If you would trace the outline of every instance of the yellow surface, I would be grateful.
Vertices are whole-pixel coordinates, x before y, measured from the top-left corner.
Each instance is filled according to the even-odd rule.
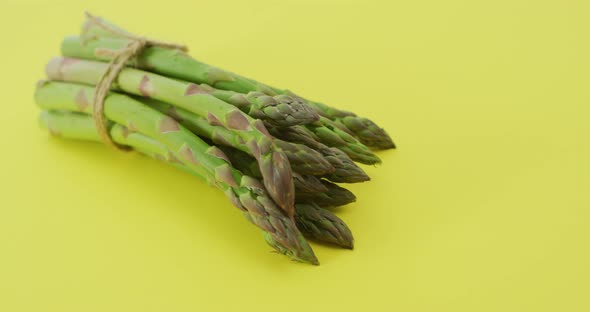
[[[2,142],[0,169],[0,311],[566,311],[589,311],[590,164],[590,86],[590,4],[584,0],[420,1],[300,1],[163,1],[159,3],[100,0],[88,5],[81,1],[3,0],[0,9],[2,111],[0,115]],[[57,53],[62,36],[76,33],[85,8],[144,35],[187,43],[197,58],[373,118],[395,137],[399,150],[382,152],[383,166],[365,168],[374,181],[349,187],[358,195],[358,202],[337,211],[354,231],[357,243],[354,251],[313,245],[323,265],[316,267],[294,263],[271,252],[259,234],[221,194],[188,175],[151,160],[88,143],[68,142],[49,137],[36,126],[37,110],[31,97],[36,79],[43,77],[44,62]]]

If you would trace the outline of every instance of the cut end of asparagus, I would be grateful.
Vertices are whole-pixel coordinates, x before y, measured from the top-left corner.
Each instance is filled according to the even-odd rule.
[[[90,39],[96,37],[118,37],[127,35],[131,35],[130,33],[118,26],[98,16],[93,15],[89,12],[85,12],[85,19],[81,29],[81,33],[82,37],[86,39]]]
[[[61,65],[64,59],[66,58],[58,57],[54,57],[46,64],[45,71],[47,77],[54,79],[60,76],[60,71]]]

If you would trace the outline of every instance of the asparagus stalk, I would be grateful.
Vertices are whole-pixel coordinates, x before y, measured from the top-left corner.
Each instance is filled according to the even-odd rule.
[[[336,147],[344,152],[353,160],[365,164],[371,165],[381,163],[381,160],[370,150],[356,139],[336,126],[335,126],[333,122],[321,116],[321,123],[317,123],[304,126],[295,126],[303,131],[307,131],[314,137],[316,141],[321,142],[331,147]]]
[[[181,108],[176,108],[172,105],[159,101],[147,98],[136,97],[137,100],[163,113],[168,115],[178,121],[184,126],[197,134],[212,140],[214,143],[228,145],[241,150],[247,153],[251,153],[250,149],[242,143],[242,139],[234,132],[223,127],[210,125],[206,119]],[[306,146],[287,142],[280,140],[275,140],[275,143],[281,148],[288,158],[292,168],[302,174],[319,175],[323,175],[335,171],[330,164],[321,154]],[[73,87],[76,86],[81,90],[71,92],[82,92],[91,93],[93,90],[86,86],[72,84]],[[66,104],[70,105],[69,109],[76,109],[75,103],[71,101]],[[53,82],[53,84],[61,85],[66,84]]]
[[[292,135],[290,130],[294,130],[293,128],[287,129],[282,129],[282,134],[277,133],[275,128],[271,128],[272,133],[283,137],[287,140],[278,142],[296,141],[300,143],[313,149],[317,149],[333,167],[334,171],[323,176],[325,178],[333,182],[340,183],[355,183],[369,181],[369,176],[360,168],[343,152],[336,148],[330,148],[316,141],[310,135]],[[259,172],[254,174],[260,176],[259,170],[253,170],[252,166],[254,165],[253,160],[249,158],[247,154],[238,154],[237,151],[231,151],[223,150],[232,158],[232,162],[241,164],[240,170],[245,167],[250,168],[248,172]],[[296,176],[294,171],[293,175],[296,191],[307,188],[313,189],[314,187],[318,187],[319,179],[309,176],[303,179],[301,175]],[[311,178],[315,178],[316,182],[311,182]],[[321,192],[322,188],[317,191]],[[307,133],[305,130],[303,134]],[[234,156],[235,160],[231,157]]]
[[[324,178],[337,183],[352,183],[365,182],[370,180],[369,176],[349,158],[347,154],[336,148],[330,148],[322,144],[317,148],[331,164],[335,168],[334,172],[324,176]]]
[[[374,149],[389,149],[396,148],[395,144],[385,130],[369,119],[364,117],[360,117],[351,112],[338,109],[319,102],[315,102],[304,99],[302,100],[307,102],[319,112],[321,116],[329,119],[333,122],[332,124],[351,135],[355,136],[361,143]],[[275,88],[272,90],[279,94],[288,94],[294,98],[298,98],[298,96],[287,90],[282,91]]]
[[[308,123],[318,116],[306,118],[300,117],[294,119],[295,116],[300,116],[291,111],[300,111],[302,115],[306,115],[306,111],[298,107],[305,107],[305,105],[297,105],[298,109],[286,108],[294,105],[277,105],[286,109],[275,108],[272,104],[278,101],[268,96],[261,96],[261,92],[250,92],[248,96],[239,93],[217,90],[207,85],[201,84],[199,92],[211,94],[238,107],[248,113],[253,111],[262,112],[262,109],[255,109],[261,105],[255,104],[257,97],[268,106],[268,114],[252,113],[251,116],[269,121],[273,124],[282,126]],[[342,124],[321,116],[321,122],[307,128],[314,132],[326,145],[340,148],[348,154],[353,160],[368,164],[380,163],[379,158],[360,142],[349,134],[347,129],[342,130]],[[100,52],[106,49],[117,50],[126,46],[131,41],[111,38],[99,38],[85,42],[81,38],[67,37],[62,44],[62,53],[66,56],[97,60],[110,60],[112,53]],[[147,59],[152,55],[162,53],[161,59],[165,60],[172,59],[170,66],[178,66],[184,60],[193,60],[180,51],[154,47],[150,47],[141,55],[137,59],[133,65],[170,76],[197,82],[203,82],[203,80],[192,79],[167,72],[154,70],[154,64],[143,64],[144,55]],[[282,95],[288,97],[284,100],[280,95],[275,97],[280,101],[292,103],[304,102],[298,96]],[[238,88],[233,90],[244,92],[248,92],[252,90],[245,91]],[[216,86],[212,81],[204,81]],[[160,66],[165,66],[169,62],[165,62]],[[301,119],[301,122],[294,122]],[[285,121],[281,122],[284,117]],[[164,67],[168,69],[172,67]]]
[[[285,127],[310,123],[318,121],[320,119],[319,115],[302,100],[300,98],[287,95],[270,96],[260,92],[248,92],[246,95],[238,92],[216,89],[204,83],[198,85],[206,92],[239,108],[244,112],[254,118],[263,120],[267,123],[274,126]]]
[[[227,128],[239,135],[243,142],[257,159],[263,177],[263,181],[269,193],[276,203],[290,215],[294,214],[294,188],[292,180],[292,174],[289,162],[285,155],[274,143],[262,121],[254,120],[235,107],[207,93],[203,93],[197,85],[167,78],[159,75],[129,68],[124,68],[119,74],[111,88],[140,96],[148,97],[167,102],[196,114],[206,117],[210,124]],[[46,65],[46,74],[50,79],[95,85],[106,70],[108,65],[104,63],[65,58],[54,58]],[[87,100],[92,95],[85,95]]]
[[[332,207],[345,205],[356,201],[356,196],[350,191],[333,183],[314,176],[306,175],[301,175],[294,171],[293,175],[296,197],[295,199],[296,203],[314,203],[322,207]],[[254,177],[259,177],[260,173],[255,164],[253,159],[241,151],[235,149],[220,147],[228,157],[233,165],[239,170]]]
[[[264,93],[258,92],[244,92],[245,94],[228,90],[217,89],[207,84],[200,81],[198,86],[203,93],[208,93],[239,108],[244,112],[257,119],[261,119],[272,125],[283,127],[310,123],[318,120],[319,116],[316,111],[311,108],[299,97],[287,95],[282,95],[270,96]],[[98,38],[87,42],[77,37],[68,37],[63,40],[62,47],[65,56],[74,57],[85,59],[106,61],[111,59],[118,48],[124,48],[131,41],[108,38]],[[150,67],[138,66],[139,59],[129,64],[149,71]],[[155,53],[161,49],[174,54],[184,53],[182,51],[158,48]],[[142,55],[152,53],[154,47],[149,47]],[[94,52],[98,51],[97,57],[91,57],[90,51]],[[120,46],[121,43],[126,45]],[[80,53],[72,52],[76,51]]]
[[[247,154],[239,150],[225,146],[218,146],[228,157],[233,165],[239,170],[246,174],[258,178],[262,176],[259,169],[254,162],[254,158]],[[294,177],[298,175],[296,172],[292,172]]]
[[[258,178],[262,176],[258,167],[255,163],[255,159],[246,153],[243,152],[238,149],[232,148],[225,146],[218,146],[228,157],[231,163],[239,170],[246,174]],[[296,194],[301,191],[308,192],[312,192],[313,189],[318,189],[318,192],[327,190],[323,184],[321,184],[320,179],[309,175],[302,175],[296,172],[293,172],[293,178]]]
[[[295,220],[298,228],[304,236],[322,242],[337,245],[352,250],[354,242],[351,231],[345,223],[331,212],[324,209],[312,202],[305,204],[296,204],[295,216]],[[169,158],[165,158],[166,153],[152,152],[138,147],[134,147],[135,150],[159,160],[166,162],[181,170],[185,171],[202,179],[200,175],[192,171],[185,166]],[[144,135],[138,134],[136,136],[141,137]]]
[[[167,103],[151,99],[141,99],[142,102],[159,111],[172,117],[188,129],[201,136],[209,139],[216,144],[230,146],[240,150],[251,155],[251,151],[241,143],[240,138],[234,133],[222,127],[210,125],[205,118],[192,113],[181,108],[177,108]],[[292,143],[286,141],[275,139],[274,142],[286,155],[290,163],[292,170],[301,174],[322,176],[334,172],[333,166],[318,152],[304,145]]]
[[[321,242],[338,245],[345,248],[352,249],[354,242],[351,231],[345,223],[331,212],[321,208],[313,202],[305,204],[296,204],[295,216],[295,220],[298,228],[304,236]],[[170,158],[166,159],[166,153],[157,152],[151,152],[140,147],[134,147],[134,149],[142,153],[157,159],[168,163],[179,169],[196,176],[202,179],[202,177],[185,166],[177,162]],[[134,134],[138,137],[143,137],[143,134]],[[155,141],[157,147],[159,143]],[[149,137],[147,140],[151,140]]]
[[[305,204],[296,204],[295,216],[295,220],[298,228],[305,237],[329,244],[334,244],[349,249],[353,249],[354,241],[351,231],[343,221],[332,213],[318,206],[312,202]],[[185,171],[198,177],[201,177],[181,164],[163,158],[156,153],[154,158],[167,162],[181,170]],[[151,157],[151,152],[145,152],[140,149],[135,149]]]
[[[297,220],[297,225],[309,238],[338,245],[345,248],[353,249],[354,241],[351,231],[345,223],[331,212],[316,205],[312,204],[296,204],[296,213],[300,216]]]
[[[379,158],[360,142],[350,135],[348,130],[344,131],[341,123],[322,117],[319,126],[310,126],[310,130],[314,131],[318,137],[322,139],[326,145],[340,148],[348,154],[353,160],[368,164],[380,163]],[[118,50],[127,46],[130,41],[110,38],[100,38],[85,42],[78,38],[67,37],[62,44],[62,52],[65,56],[96,60],[109,60],[113,54],[101,52],[110,49]],[[163,53],[161,57],[164,60],[173,59],[167,68],[167,61],[160,65],[168,69],[183,63],[183,60],[193,60],[180,51],[154,47],[150,47],[138,57],[133,65],[166,75],[197,82],[203,82],[203,80],[192,79],[167,72],[154,70],[157,66],[153,64],[142,65],[144,56]],[[195,86],[203,93],[209,93],[239,107],[246,112],[252,111],[244,106],[249,106],[247,98],[257,98],[252,94],[256,94],[267,103],[275,103],[270,97],[263,97],[258,93],[251,93],[245,98],[241,93],[222,95],[225,91],[210,91],[215,89],[208,86],[202,87]],[[292,113],[285,115],[287,110],[276,109],[270,104],[269,112],[264,119],[274,121],[275,125],[284,116],[296,116]],[[300,123],[309,123],[315,116],[306,118],[301,122],[283,123],[278,125],[292,125]],[[296,96],[282,95],[288,97],[288,103],[294,103],[302,99]],[[253,91],[249,90],[244,91],[238,88],[233,90],[244,92]],[[218,86],[214,83],[206,80],[210,85]],[[262,114],[255,114],[254,117],[260,118]],[[288,122],[294,118],[285,117]],[[257,105],[251,105],[248,107],[257,107]],[[216,74],[220,72],[215,69]],[[187,63],[186,67],[191,68]],[[302,111],[302,115],[307,114]],[[164,58],[165,54],[169,57]],[[282,107],[291,107],[287,105]],[[179,68],[179,70],[187,70]]]
[[[326,185],[322,183],[322,180],[314,176],[308,175],[302,175],[294,172],[293,176],[296,194],[296,202],[298,196],[306,194],[323,193],[330,191]],[[230,160],[232,156],[229,156]]]
[[[351,232],[341,220],[326,211],[315,211],[320,208],[312,209],[307,205],[297,204],[296,209],[295,219],[300,231],[306,236],[327,243],[334,243],[350,249],[352,245],[352,235],[345,235]],[[116,143],[130,147],[139,152],[159,160],[164,161],[182,170],[194,175],[211,184],[207,177],[179,162],[172,152],[162,143],[138,132],[133,132],[121,125],[114,123],[110,129],[110,135]],[[40,123],[54,135],[66,138],[100,142],[93,120],[86,115],[75,113],[67,113],[55,111],[43,111],[40,116]],[[242,210],[248,219],[251,219],[247,211]],[[274,244],[270,236],[271,246]]]
[[[334,182],[341,183],[349,183],[364,182],[370,180],[369,176],[360,168],[354,163],[348,155],[337,148],[327,146],[317,141],[315,135],[303,127],[294,127],[279,129],[273,127],[269,128],[272,135],[276,137],[290,142],[299,143],[307,146],[320,152],[328,161],[335,168],[334,172],[325,176],[328,179]]]
[[[127,123],[132,120],[134,124],[168,143],[147,139],[138,139],[141,135],[119,125],[112,127],[111,134],[115,142],[124,145],[138,146],[143,150],[147,150],[184,165],[213,185],[221,189],[230,199],[232,203],[242,211],[246,218],[262,230],[268,243],[280,252],[296,260],[315,264],[319,264],[313,251],[297,229],[292,219],[284,214],[267,195],[259,181],[248,176],[244,176],[227,162],[225,156],[219,149],[209,146],[180,126],[174,127],[174,131],[168,131],[171,119],[147,108],[130,101],[116,101],[106,105],[105,111],[109,119]],[[45,112],[41,116],[41,122],[50,132],[64,137],[100,141],[91,117],[79,113]],[[56,104],[49,101],[39,104],[44,108],[62,108]],[[177,150],[173,153],[168,153],[167,150]]]
[[[388,149],[397,148],[394,142],[384,129],[380,127],[370,119],[353,115],[338,117],[334,114],[329,114],[332,120],[338,124],[344,126],[343,128],[359,139],[360,142],[374,149]]]
[[[136,63],[138,67],[147,69],[164,75],[194,82],[207,83],[217,88],[246,93],[250,91],[260,91],[269,95],[284,94],[293,95],[289,90],[282,90],[230,72],[225,71],[198,61],[185,54],[154,47],[146,51]],[[357,116],[353,113],[337,109],[322,103],[306,100],[308,104],[318,111],[323,116],[329,118],[338,124],[340,128],[360,139],[362,143],[373,148],[380,149],[395,148],[395,144],[386,132],[369,119]],[[126,47],[129,41],[100,27],[96,23],[92,23],[87,20],[82,30],[82,35],[86,40],[70,40],[62,44],[62,53],[67,56],[74,57],[109,60],[108,53],[99,53],[107,49],[117,50]],[[121,32],[130,34],[120,27],[100,18],[100,23],[116,29]],[[95,18],[88,15],[89,19]]]
[[[86,115],[71,112],[57,111],[44,111],[40,112],[39,121],[40,125],[48,130],[54,136],[70,139],[100,142],[100,138],[96,130],[93,120]],[[126,146],[129,146],[160,157],[174,159],[167,148],[163,144],[140,133],[131,131],[124,126],[117,124],[112,124],[109,131],[110,135],[116,143]]]
[[[313,203],[321,207],[330,207],[341,206],[349,204],[356,201],[356,196],[352,192],[347,189],[325,180],[320,180],[320,184],[322,184],[326,190],[325,192],[303,192],[296,190],[296,203],[306,203],[308,204]]]
[[[230,130],[223,127],[210,125],[206,119],[181,108],[177,108],[167,103],[147,98],[138,98],[135,99],[140,101],[161,112],[170,116],[181,123],[185,127],[199,135],[211,139],[214,143],[228,145],[241,150],[247,153],[251,153],[250,149],[242,143],[243,141],[238,135]],[[280,140],[275,140],[275,143],[281,148],[288,158],[292,168],[302,174],[321,175],[329,173],[334,170],[330,163],[319,153],[304,145],[290,143]],[[89,87],[78,85],[79,89],[85,89],[85,92],[90,92]],[[72,109],[74,109],[73,103],[69,103]]]
[[[313,197],[311,194],[327,192],[329,191],[326,185],[322,183],[321,179],[311,175],[303,175],[293,171],[293,180],[295,189],[296,199],[301,194],[305,194],[309,198]],[[260,179],[260,172],[254,161],[248,155],[244,154],[239,151],[234,149],[230,150],[226,148],[221,147],[235,167],[246,174]]]

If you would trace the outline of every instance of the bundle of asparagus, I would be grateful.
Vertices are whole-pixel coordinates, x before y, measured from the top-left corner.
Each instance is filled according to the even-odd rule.
[[[396,147],[385,131],[369,120],[323,104],[307,100],[287,90],[278,89],[195,60],[181,49],[138,37],[103,19],[87,14],[80,36],[64,38],[61,48],[63,56],[52,59],[46,66],[47,79],[38,83],[35,95],[36,104],[42,109],[40,122],[53,136],[110,143],[121,149],[131,149],[195,175],[223,192],[245,217],[262,231],[266,240],[273,248],[295,260],[315,264],[320,264],[306,238],[353,249],[353,237],[348,226],[328,209],[356,201],[354,193],[334,183],[352,183],[368,181],[369,177],[354,161],[366,164],[378,164],[380,160],[371,149],[386,149]],[[130,56],[122,60],[122,51],[128,51],[133,46]],[[105,82],[110,73],[113,79],[112,83]]]

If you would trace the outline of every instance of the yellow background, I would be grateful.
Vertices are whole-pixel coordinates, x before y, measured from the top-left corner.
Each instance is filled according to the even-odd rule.
[[[0,244],[0,311],[551,311],[589,311],[590,165],[590,91],[590,2],[567,0],[434,1],[318,0],[262,1],[129,1],[3,0],[0,6],[1,63]],[[36,80],[43,77],[44,62],[58,53],[61,37],[77,33],[85,9],[108,18],[137,33],[190,45],[193,55],[202,60],[367,116],[386,128],[399,144],[399,150],[380,152],[384,165],[365,168],[373,179],[370,183],[349,186],[358,196],[358,202],[337,211],[355,232],[356,248],[350,251],[313,244],[322,266],[299,265],[271,252],[258,231],[246,221],[222,194],[186,174],[138,155],[119,153],[97,144],[64,141],[52,138],[38,128],[32,96]]]

